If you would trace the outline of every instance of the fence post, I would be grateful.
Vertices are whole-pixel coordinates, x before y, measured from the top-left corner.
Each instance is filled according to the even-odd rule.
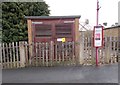
[[[25,51],[24,46],[24,42],[19,42],[20,48],[20,65],[21,67],[25,67]]]
[[[54,61],[54,44],[52,40],[50,43],[50,59],[51,63],[50,61],[51,67],[53,65]]]
[[[25,61],[26,59],[25,63],[26,61],[25,65],[28,66],[28,62],[29,64],[28,59],[28,54],[29,56],[28,49],[28,43],[26,42],[24,43],[25,45],[24,49],[25,47]]]

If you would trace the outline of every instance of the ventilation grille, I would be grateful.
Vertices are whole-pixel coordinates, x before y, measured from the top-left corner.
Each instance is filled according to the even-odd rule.
[[[59,24],[55,26],[56,32],[56,36],[59,37],[71,37],[72,35],[72,28],[71,24]]]
[[[35,26],[35,31],[36,37],[51,37],[52,36],[51,25],[37,25],[39,26]]]

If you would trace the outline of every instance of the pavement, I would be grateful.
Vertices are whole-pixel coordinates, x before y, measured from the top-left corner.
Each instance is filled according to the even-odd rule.
[[[118,64],[115,64],[111,65],[106,65],[97,67],[95,66],[65,66],[61,67],[63,66],[55,67],[31,67],[16,69],[7,69],[2,70],[2,82],[5,83],[118,83]]]

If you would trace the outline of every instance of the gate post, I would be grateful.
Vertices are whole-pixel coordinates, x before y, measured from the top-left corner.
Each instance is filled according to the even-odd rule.
[[[76,64],[79,65],[80,63],[80,55],[79,57],[80,52],[79,54],[80,50],[79,52],[80,48],[78,47],[80,47],[79,38],[80,35],[79,30],[79,19],[77,17],[75,20],[75,59],[76,57],[75,61],[76,59]]]
[[[24,46],[24,42],[19,42],[20,50],[20,65],[21,67],[25,67],[25,51]]]

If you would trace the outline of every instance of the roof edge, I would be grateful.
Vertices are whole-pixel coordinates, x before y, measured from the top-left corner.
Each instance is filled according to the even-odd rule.
[[[103,30],[105,30],[115,28],[119,28],[120,26],[119,24],[118,26],[108,27]]]
[[[25,16],[26,19],[56,19],[63,18],[61,19],[68,18],[81,18],[81,16],[79,15],[74,15],[70,16]]]

